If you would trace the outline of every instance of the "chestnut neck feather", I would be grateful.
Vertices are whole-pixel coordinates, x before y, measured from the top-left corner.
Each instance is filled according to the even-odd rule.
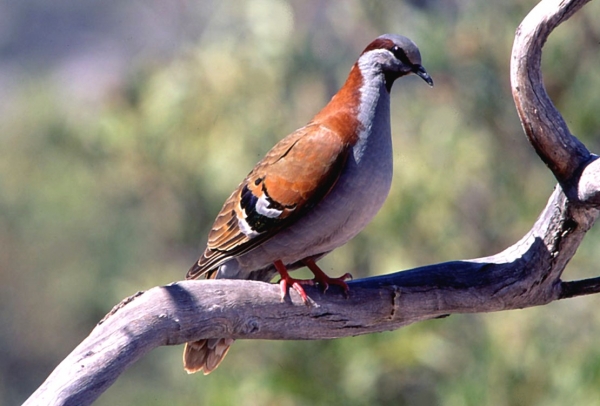
[[[384,76],[374,65],[369,63],[369,55],[363,54],[359,60],[354,64],[344,85],[325,107],[316,115],[312,122],[326,127],[334,131],[347,144],[353,146],[362,141],[364,142],[370,131],[374,114],[380,102],[389,101],[389,95],[386,89]]]
[[[343,142],[353,146],[357,141],[362,125],[358,118],[361,100],[361,88],[363,84],[363,77],[356,63],[352,68],[345,83],[339,91],[321,111],[317,114],[313,120],[314,123],[322,125],[332,130],[342,138]]]

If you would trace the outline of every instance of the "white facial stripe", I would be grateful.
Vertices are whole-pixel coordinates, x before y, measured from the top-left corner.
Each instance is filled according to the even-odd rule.
[[[275,209],[273,208],[269,208],[270,203],[268,201],[266,195],[262,195],[257,201],[255,209],[258,214],[271,218],[278,218],[282,214],[282,210]]]
[[[373,123],[368,120],[375,115],[371,110],[375,109],[382,94],[381,89],[385,85],[383,76],[377,66],[373,61],[385,54],[391,54],[390,50],[381,49],[377,49],[368,52],[361,56],[358,61],[358,66],[363,77],[363,81],[360,90],[360,102],[358,116],[359,121],[362,125],[362,129],[358,135],[359,139],[357,143],[353,148],[353,152],[356,162],[360,162],[366,146],[368,136],[371,132],[371,128]],[[384,97],[388,93],[384,92]]]
[[[395,58],[394,54],[390,50],[384,49],[375,49],[365,53],[360,57],[358,61],[358,65],[362,73],[364,78],[368,80],[373,76],[380,73],[379,69],[374,69],[377,61],[382,62],[390,57]]]

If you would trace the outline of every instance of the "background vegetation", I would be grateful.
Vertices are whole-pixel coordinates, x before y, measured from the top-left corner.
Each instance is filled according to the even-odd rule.
[[[332,275],[352,271],[356,277],[387,273],[423,264],[490,255],[510,245],[530,228],[555,184],[550,173],[532,151],[522,133],[509,92],[509,57],[515,28],[536,1],[301,1],[297,0],[92,2],[30,0],[21,2],[0,1],[0,405],[20,404],[118,301],[134,292],[181,279],[203,247],[208,229],[227,194],[275,142],[310,119],[342,84],[350,67],[365,45],[383,32],[407,34],[421,47],[424,65],[436,81],[432,90],[415,77],[400,81],[393,91],[392,121],[395,149],[395,177],[391,195],[379,216],[360,236],[322,261]],[[600,317],[598,296],[555,303],[539,308],[493,314],[457,315],[382,334],[322,342],[237,342],[222,366],[210,376],[186,376],[181,365],[181,347],[160,348],[132,367],[98,400],[97,405],[229,405],[389,404],[400,405],[600,405]],[[571,127],[592,151],[600,151],[600,48],[599,3],[595,1],[551,36],[544,55],[544,73],[549,92]],[[598,274],[600,231],[592,230],[566,273],[567,280]]]

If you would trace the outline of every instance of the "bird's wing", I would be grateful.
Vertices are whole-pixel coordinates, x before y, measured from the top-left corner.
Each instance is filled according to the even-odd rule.
[[[245,253],[274,236],[277,232],[293,223],[320,201],[331,189],[340,176],[350,150],[350,145],[329,128],[316,124],[309,124],[286,137],[273,147],[244,180],[226,201],[217,217],[209,234],[207,248],[196,264],[187,273],[187,279],[192,279],[208,272],[207,277],[213,276],[218,266],[229,258]]]

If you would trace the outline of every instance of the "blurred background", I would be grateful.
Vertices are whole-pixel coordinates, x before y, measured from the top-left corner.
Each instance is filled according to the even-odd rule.
[[[338,89],[361,50],[380,33],[392,32],[409,36],[420,46],[424,65],[436,82],[432,90],[415,76],[396,82],[392,95],[395,177],[390,197],[378,217],[360,236],[322,261],[323,268],[335,276],[349,271],[359,278],[432,263],[494,254],[515,242],[531,227],[556,183],[524,138],[509,91],[509,57],[515,29],[536,1],[433,0],[387,1],[213,0],[80,2],[73,0],[0,0],[0,405],[17,405],[24,401],[115,304],[135,292],[181,279],[204,247],[209,226],[229,193],[273,144],[308,121]],[[333,405],[600,405],[600,296],[558,302],[539,308],[490,314],[462,315],[417,324],[393,332],[331,341],[299,342],[237,341],[219,370],[208,376],[184,374],[181,362],[182,346],[157,349],[132,367],[97,401],[96,405]],[[600,24],[600,2],[594,2],[554,32],[545,48],[543,68],[548,91],[572,130],[593,151],[600,152]],[[600,231],[592,229],[565,273],[565,280],[598,275]]]

